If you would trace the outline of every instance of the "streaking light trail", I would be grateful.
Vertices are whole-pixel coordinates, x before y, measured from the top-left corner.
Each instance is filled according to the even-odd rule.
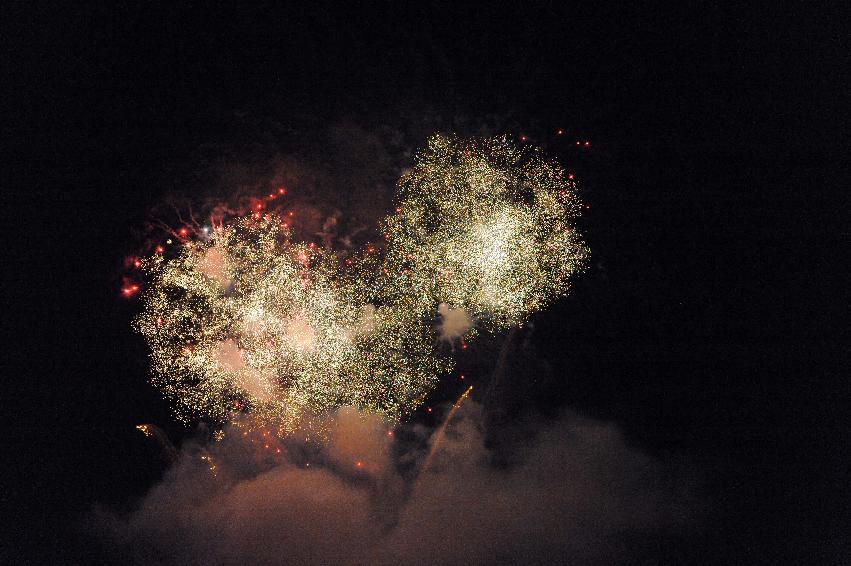
[[[434,457],[437,452],[444,437],[447,429],[455,415],[458,411],[473,389],[473,386],[469,386],[456,401],[437,432],[433,436],[429,452],[422,465],[419,473],[421,474],[428,470]]]

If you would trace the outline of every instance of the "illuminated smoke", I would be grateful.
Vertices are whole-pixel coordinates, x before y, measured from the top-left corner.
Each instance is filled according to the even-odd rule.
[[[441,338],[445,340],[450,341],[463,337],[472,326],[472,321],[464,309],[453,309],[445,303],[438,304],[438,312],[441,317],[441,322],[439,327]]]
[[[229,427],[223,441],[200,446],[185,442],[177,462],[130,513],[99,512],[98,523],[109,538],[108,549],[117,563],[160,564],[506,564],[596,564],[659,563],[640,553],[661,548],[694,519],[699,509],[692,481],[675,468],[634,448],[614,425],[565,414],[550,423],[527,423],[514,441],[500,443],[500,453],[484,439],[480,407],[469,400],[453,411],[448,433],[433,439],[429,455],[398,441],[379,416],[344,407],[327,417],[328,440],[310,458],[265,431],[250,432],[236,425]],[[420,471],[413,479],[404,477],[398,464],[405,459]],[[416,436],[415,426],[405,433]]]

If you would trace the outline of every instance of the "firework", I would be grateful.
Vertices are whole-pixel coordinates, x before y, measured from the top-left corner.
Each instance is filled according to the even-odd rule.
[[[223,424],[240,412],[249,412],[282,434],[318,421],[311,418],[347,404],[396,419],[417,408],[440,377],[452,369],[452,359],[435,346],[436,338],[471,338],[478,329],[497,330],[517,324],[567,289],[569,277],[579,269],[586,252],[570,223],[579,210],[573,182],[556,163],[545,160],[537,150],[518,148],[504,139],[465,141],[435,135],[410,172],[400,180],[397,212],[383,223],[385,242],[382,248],[372,245],[344,259],[332,250],[293,240],[286,217],[256,211],[230,223],[212,225],[198,241],[187,239],[177,254],[167,258],[161,252],[141,262],[150,280],[136,325],[151,347],[154,382],[172,402],[180,419],[206,418]]]
[[[478,326],[493,330],[503,329],[517,324],[558,296],[567,292],[569,279],[582,265],[587,252],[571,223],[580,210],[575,183],[556,162],[546,160],[539,150],[510,144],[505,138],[463,141],[453,137],[433,136],[413,167],[399,182],[400,198],[398,213],[387,220],[386,225],[391,271],[405,272],[400,288],[418,301],[419,308],[427,310],[443,303],[445,309],[462,309],[478,321]]]

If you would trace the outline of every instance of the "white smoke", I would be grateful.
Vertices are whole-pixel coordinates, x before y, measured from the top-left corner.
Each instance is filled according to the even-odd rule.
[[[99,512],[99,523],[108,535],[117,560],[148,564],[406,564],[559,563],[607,564],[630,555],[629,541],[677,530],[694,507],[688,483],[672,479],[670,471],[658,461],[628,446],[616,427],[567,414],[555,422],[525,431],[528,438],[511,449],[510,464],[499,464],[483,438],[479,408],[468,401],[456,417],[431,465],[415,479],[398,469],[401,462],[422,463],[422,449],[400,455],[392,432],[380,418],[349,408],[340,409],[332,419],[329,441],[311,463],[283,451],[273,466],[261,455],[247,456],[255,446],[236,430],[208,449],[217,466],[215,476],[193,447],[184,448],[180,460],[130,514]]]
[[[451,342],[462,337],[472,327],[473,323],[471,318],[467,312],[462,308],[453,309],[447,303],[440,303],[438,306],[438,311],[441,317],[439,328],[441,339]]]

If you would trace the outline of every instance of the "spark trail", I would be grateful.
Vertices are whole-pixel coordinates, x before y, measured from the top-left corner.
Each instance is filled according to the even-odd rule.
[[[448,427],[452,423],[453,418],[469,395],[473,389],[473,386],[469,386],[455,402],[440,428],[433,436],[433,440],[431,444],[430,450],[420,469],[420,474],[426,472],[430,466],[435,454],[438,450]]]

